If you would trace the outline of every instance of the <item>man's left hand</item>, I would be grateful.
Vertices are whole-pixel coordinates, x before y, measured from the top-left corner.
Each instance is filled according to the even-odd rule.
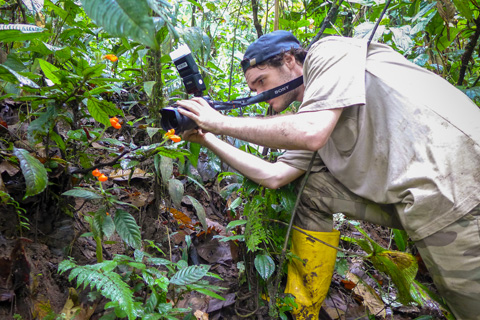
[[[175,103],[182,108],[177,109],[183,115],[188,117],[196,122],[198,126],[206,131],[214,133],[218,133],[220,131],[220,127],[224,121],[223,119],[225,116],[221,114],[213,108],[202,98],[194,98],[190,100],[182,100]]]

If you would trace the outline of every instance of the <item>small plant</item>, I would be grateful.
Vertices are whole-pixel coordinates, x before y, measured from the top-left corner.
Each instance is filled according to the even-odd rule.
[[[25,216],[26,212],[26,210],[20,207],[19,203],[16,201],[8,194],[3,191],[0,191],[0,206],[13,206],[18,218],[18,222],[17,227],[19,234],[20,238],[21,237],[23,236],[23,232],[26,231],[30,230],[30,226],[29,219]]]
[[[135,250],[134,258],[123,255],[116,255],[113,260],[107,260],[93,265],[79,266],[72,260],[63,260],[59,266],[59,272],[63,273],[70,270],[69,279],[71,281],[76,278],[78,286],[89,287],[97,291],[111,301],[106,304],[105,309],[111,309],[115,316],[120,318],[127,317],[131,319],[176,319],[179,315],[189,313],[191,309],[175,308],[179,300],[188,292],[195,291],[223,300],[225,300],[215,292],[225,289],[211,285],[205,280],[201,280],[206,276],[220,278],[215,274],[208,272],[210,266],[204,265],[197,265],[189,266],[185,260],[174,263],[166,259],[154,257],[140,250]]]

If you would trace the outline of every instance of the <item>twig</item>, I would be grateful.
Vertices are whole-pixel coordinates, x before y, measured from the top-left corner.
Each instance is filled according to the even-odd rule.
[[[240,317],[243,318],[247,318],[253,316],[259,309],[258,299],[259,291],[258,293],[259,287],[257,282],[256,284],[256,289],[257,299],[254,299],[256,303],[256,307],[252,312],[245,314],[240,314],[236,305],[236,303],[235,302],[234,309],[235,313]],[[249,297],[253,295],[254,294],[250,292],[241,299],[239,299],[236,301],[243,300],[244,300]]]
[[[169,253],[170,261],[172,261],[172,250],[171,241],[169,233],[169,229],[167,225],[166,227],[167,235],[169,247]]]
[[[280,257],[278,270],[282,270],[285,259],[288,243],[290,237],[290,233],[292,228],[298,206],[299,206],[301,195],[304,189],[310,173],[313,166],[314,161],[317,155],[317,150],[312,155],[308,168],[301,183],[291,217],[285,237],[284,245],[282,249],[282,253]],[[282,272],[278,272],[275,279],[270,301],[269,302],[269,307],[271,311],[275,306],[275,302],[277,298],[277,291],[281,280]]]
[[[114,159],[108,162],[104,163],[100,163],[89,168],[83,169],[79,169],[72,172],[71,174],[76,174],[80,173],[81,174],[85,174],[89,172],[98,168],[100,168],[113,165],[121,158],[125,155],[140,148],[141,147],[138,147],[131,150],[126,150],[124,151],[118,156]]]
[[[340,251],[349,255],[363,257],[367,257],[370,255],[359,253],[358,253],[334,246],[319,239],[306,232],[301,229],[294,226],[292,226],[293,229],[305,235],[310,239],[312,239],[325,245],[336,250]],[[268,221],[274,222],[285,225],[287,226],[288,224],[282,221],[277,220],[273,219],[268,219]]]
[[[23,19],[23,23],[26,24],[27,22],[25,11],[21,3],[21,0],[17,0],[18,7],[20,8],[22,15]]]
[[[339,0],[338,6],[337,4],[333,4],[326,17],[321,27],[321,28],[317,34],[312,40],[305,50],[307,50],[316,42],[318,41],[327,27],[327,25],[332,23],[333,18],[337,16],[337,12],[343,1],[344,0]],[[333,21],[334,24],[336,22],[334,21]]]
[[[387,0],[387,1],[385,4],[384,8],[382,12],[377,20],[377,21],[373,29],[369,39],[367,43],[367,47],[368,47],[373,39],[375,33],[380,23],[383,18],[384,15],[390,4],[391,0]]]

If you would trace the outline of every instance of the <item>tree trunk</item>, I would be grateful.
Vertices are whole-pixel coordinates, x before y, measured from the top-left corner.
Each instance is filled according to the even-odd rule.
[[[472,56],[475,47],[480,36],[480,16],[474,21],[476,26],[475,32],[470,38],[470,40],[461,59],[462,62],[460,70],[459,77],[457,83],[457,85],[462,85],[464,80],[468,64]]]
[[[258,0],[251,0],[252,6],[253,20],[255,28],[257,33],[257,37],[259,37],[263,35],[261,25],[258,19]]]

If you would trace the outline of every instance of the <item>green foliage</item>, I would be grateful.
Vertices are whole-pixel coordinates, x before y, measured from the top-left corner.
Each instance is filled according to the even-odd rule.
[[[89,286],[93,289],[95,289],[100,292],[103,296],[116,303],[121,310],[124,311],[129,319],[134,319],[139,315],[135,309],[133,297],[133,290],[121,279],[120,275],[113,271],[114,265],[111,261],[107,261],[93,265],[77,266],[72,260],[64,260],[59,265],[58,269],[60,273],[71,270],[68,278],[71,281],[76,278],[78,285],[83,285],[84,289]]]
[[[267,280],[274,272],[275,268],[275,264],[273,260],[269,255],[263,255],[257,255],[254,260],[254,264],[257,271],[261,277],[265,280]]]
[[[130,247],[139,248],[142,243],[139,228],[131,214],[123,209],[130,205],[119,200],[112,191],[92,182],[89,171],[104,160],[91,151],[94,144],[102,145],[109,158],[118,158],[113,167],[129,169],[153,160],[153,173],[167,186],[168,194],[176,206],[180,206],[184,195],[183,185],[172,173],[188,174],[188,164],[197,165],[200,151],[199,145],[191,145],[189,150],[184,149],[185,143],[169,144],[158,142],[161,134],[158,110],[171,101],[185,97],[182,85],[168,55],[182,41],[190,46],[208,85],[208,93],[214,100],[229,100],[249,94],[239,64],[247,45],[258,37],[253,24],[258,23],[263,32],[273,31],[274,14],[270,7],[258,3],[258,21],[253,21],[252,2],[193,1],[172,3],[164,0],[88,0],[80,7],[74,0],[54,1],[45,0],[44,8],[40,10],[45,19],[27,9],[25,20],[19,10],[0,10],[0,25],[11,23],[6,30],[0,30],[0,97],[23,103],[19,115],[21,124],[28,126],[26,145],[19,148],[13,135],[0,154],[1,159],[19,164],[26,181],[25,197],[39,195],[53,185],[62,189],[58,193],[92,202],[101,208],[84,216],[97,245],[97,259],[103,259],[102,242],[117,232]],[[378,40],[391,46],[414,63],[437,73],[458,86],[480,104],[479,73],[479,54],[474,50],[469,57],[465,53],[478,26],[474,22],[480,11],[473,1],[453,0],[453,12],[442,13],[435,2],[425,0],[395,1],[388,10],[376,35]],[[255,266],[262,279],[269,279],[271,258],[277,253],[285,231],[276,224],[264,223],[270,219],[287,220],[296,198],[291,189],[271,191],[240,180],[229,184],[220,191],[229,201],[228,211],[233,215],[244,214],[246,219],[233,222],[228,227],[235,234],[222,240],[244,240],[250,253],[256,255]],[[324,35],[367,37],[385,5],[382,1],[343,1],[333,23],[327,25]],[[292,31],[307,46],[326,18],[331,4],[317,1],[281,3],[279,28]],[[391,274],[400,288],[403,302],[411,301],[408,291],[413,270],[410,258],[379,248],[366,239],[358,244],[372,254],[372,261],[378,269]],[[161,302],[169,282],[157,275],[146,275],[140,267],[145,283],[158,285],[147,300],[145,312],[156,311],[167,316],[173,312],[169,304]],[[111,126],[109,120],[111,116],[123,117],[125,136],[135,136],[141,120],[149,138],[137,143],[104,137]],[[0,199],[17,210],[20,230],[27,231],[26,213],[10,195],[2,193]],[[265,114],[266,104],[228,111],[231,116],[254,116]],[[195,198],[189,198],[205,230],[206,222],[204,207]],[[221,172],[219,160],[209,156],[207,166],[224,178],[234,174]],[[150,112],[142,118],[132,118],[130,111],[135,105],[148,106]],[[399,231],[394,231],[394,240],[400,250],[407,246],[407,236]],[[88,186],[66,190],[67,182],[79,179]],[[252,146],[243,142],[234,142],[238,148],[260,155]],[[205,290],[202,283],[181,284],[185,290]],[[179,270],[161,260],[154,260],[169,269],[171,277]],[[115,94],[129,95],[129,101],[114,102]],[[119,61],[112,62],[101,59],[105,54],[115,54]],[[127,315],[125,311],[112,300],[112,307]],[[182,272],[186,275],[202,271],[193,268]],[[44,163],[38,161],[42,150],[46,151]],[[202,188],[201,182],[188,178]],[[405,272],[407,280],[401,280]]]
[[[77,285],[90,288],[97,291],[111,301],[105,305],[106,310],[112,308],[117,316],[133,319],[139,318],[144,319],[177,319],[174,317],[192,310],[174,308],[167,300],[168,295],[178,294],[174,300],[175,304],[186,293],[193,290],[222,300],[224,299],[214,292],[225,289],[210,285],[202,279],[206,276],[217,276],[208,272],[209,266],[204,265],[194,266],[187,266],[183,259],[176,264],[164,259],[154,257],[142,251],[135,250],[135,258],[117,254],[114,259],[92,265],[78,266],[73,260],[65,260],[60,263],[58,269],[60,273],[70,271],[68,278],[71,281],[76,278]],[[160,271],[158,267],[163,267],[165,271]],[[142,285],[137,285],[139,279]],[[175,298],[170,295],[170,299]]]
[[[358,239],[352,240],[357,244],[368,254],[367,259],[372,262],[375,268],[376,269],[388,275],[392,280],[398,291],[398,299],[402,304],[406,305],[410,302],[417,302],[413,296],[414,292],[413,282],[418,270],[418,265],[416,259],[412,255],[405,252],[395,251],[384,249],[368,236],[366,232],[357,226],[357,228],[363,235],[365,239]]]
[[[191,284],[196,282],[205,276],[208,272],[210,266],[204,265],[199,266],[195,265],[193,266],[189,266],[180,270],[170,279],[170,283],[177,285],[184,285]]]
[[[13,150],[13,154],[18,158],[20,166],[26,182],[26,191],[25,198],[31,196],[35,195],[42,192],[46,188],[48,180],[48,177],[46,169],[40,161],[34,157],[26,150],[14,147]]]
[[[82,1],[83,7],[88,16],[92,18],[97,24],[101,26],[112,36],[122,36],[132,39],[152,48],[157,48],[155,37],[155,23],[153,18],[149,17],[149,6],[145,0],[138,0],[134,2],[126,0],[117,0],[113,1],[99,0]]]
[[[245,204],[243,214],[245,215],[247,222],[245,229],[245,240],[248,251],[258,251],[258,245],[263,242],[268,240],[267,235],[263,221],[263,216],[262,214],[265,208],[264,198],[258,195]]]
[[[130,213],[120,209],[116,210],[114,220],[115,228],[118,233],[125,242],[129,245],[136,249],[140,249],[141,245],[141,238],[140,229],[135,220]]]
[[[26,210],[20,207],[19,203],[12,198],[9,194],[5,192],[0,190],[0,206],[12,206],[14,209],[17,215],[18,219],[18,225],[17,225],[20,237],[23,235],[23,231],[26,231],[30,230],[30,226],[29,219],[25,216]]]

